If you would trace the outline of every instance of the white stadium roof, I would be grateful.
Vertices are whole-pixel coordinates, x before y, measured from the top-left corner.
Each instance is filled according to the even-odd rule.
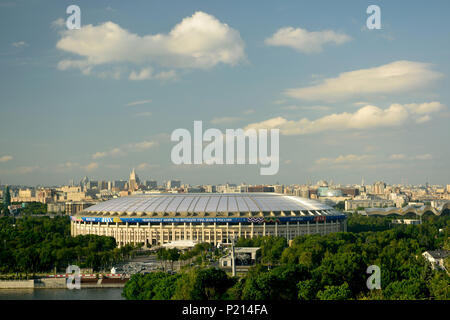
[[[289,213],[294,212],[309,215],[316,215],[336,213],[332,207],[317,201],[299,197],[273,193],[234,193],[230,194],[210,193],[185,193],[181,194],[166,194],[140,195],[118,198],[99,203],[84,210],[76,215],[99,215],[158,216],[177,213],[191,214],[198,213],[202,214],[227,213],[257,213],[284,212]]]

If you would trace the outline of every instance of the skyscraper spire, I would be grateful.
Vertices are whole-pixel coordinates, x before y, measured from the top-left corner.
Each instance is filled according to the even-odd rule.
[[[138,177],[135,172],[135,171],[134,167],[130,175],[129,181],[128,183],[129,187],[128,187],[130,191],[135,191],[139,189],[140,182]]]

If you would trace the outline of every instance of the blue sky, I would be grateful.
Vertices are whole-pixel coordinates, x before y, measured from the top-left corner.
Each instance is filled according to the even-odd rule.
[[[449,183],[449,106],[450,30],[446,15],[450,8],[448,1],[420,2],[416,1],[154,1],[0,1],[0,181],[9,184],[63,184],[86,175],[94,179],[125,179],[134,166],[141,178],[162,180],[177,178],[190,184],[235,182],[292,184],[327,179],[343,183],[358,183],[363,176],[367,183],[380,179],[390,183]],[[202,120],[204,128],[235,128],[258,127],[262,122],[275,129],[274,119],[280,119],[280,170],[276,176],[259,176],[259,166],[174,166],[170,159],[170,152],[175,143],[168,138],[177,127],[192,130],[194,120]],[[81,7],[81,30],[65,30],[66,7],[75,3]],[[372,3],[381,7],[382,30],[368,30],[366,9]],[[169,32],[181,23],[179,39]],[[103,33],[108,30],[116,42],[108,42]],[[199,25],[199,34],[192,34],[188,26]],[[401,72],[399,79],[388,76],[393,72]],[[329,117],[334,114],[341,120],[336,122]]]

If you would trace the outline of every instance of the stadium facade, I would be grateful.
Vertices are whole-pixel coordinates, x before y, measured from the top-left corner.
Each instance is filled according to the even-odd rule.
[[[92,206],[71,217],[71,232],[73,236],[90,234],[114,236],[119,246],[130,244],[159,245],[175,241],[188,240],[196,242],[208,242],[214,244],[230,242],[232,238],[244,237],[249,238],[268,235],[282,236],[290,240],[299,235],[314,234],[326,234],[334,232],[346,231],[346,216],[329,206],[313,200],[274,193],[236,193],[230,194],[204,193],[188,194],[166,194],[140,195],[113,199]]]

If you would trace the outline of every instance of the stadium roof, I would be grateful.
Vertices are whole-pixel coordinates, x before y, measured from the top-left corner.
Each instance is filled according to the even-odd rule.
[[[405,215],[409,213],[415,214],[421,216],[425,214],[426,212],[430,212],[437,216],[439,216],[446,210],[450,209],[450,201],[446,201],[448,202],[443,203],[437,207],[433,207],[429,205],[425,205],[418,207],[410,205],[400,208],[395,207],[381,208],[366,208],[365,211],[367,215],[389,215],[393,214],[398,215]]]
[[[175,215],[188,216],[192,215],[199,216],[215,216],[219,213],[231,214],[234,213],[276,213],[276,215],[319,215],[338,214],[333,208],[320,202],[299,197],[273,193],[234,193],[230,194],[210,193],[185,193],[181,194],[151,194],[117,198],[94,205],[77,214],[77,216],[83,215],[96,216],[158,216]]]

